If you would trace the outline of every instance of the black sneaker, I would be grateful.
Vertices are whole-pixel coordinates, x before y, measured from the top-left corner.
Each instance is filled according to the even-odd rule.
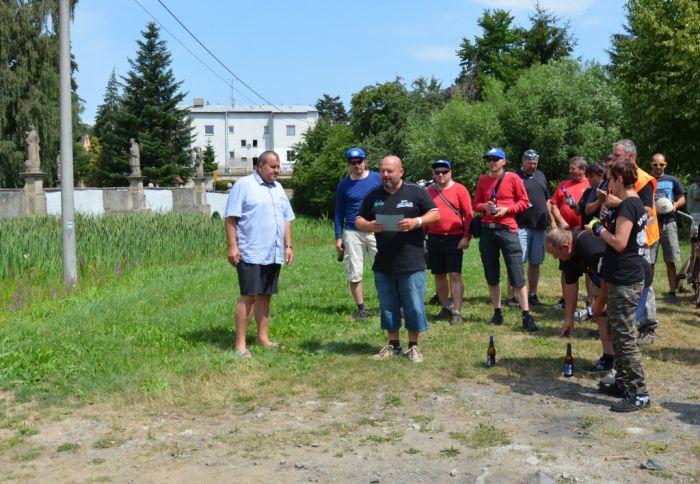
[[[435,305],[440,306],[441,304],[439,298],[437,294],[435,294],[428,300],[427,304],[430,305]]]
[[[365,309],[359,309],[355,315],[354,314],[354,319],[358,321],[365,320],[369,318],[369,314],[367,310]]]
[[[587,370],[590,373],[606,373],[610,371],[613,367],[614,363],[614,358],[603,355]]]
[[[622,412],[626,413],[641,410],[650,406],[650,398],[647,393],[639,394],[630,393],[619,401],[610,406],[610,410],[616,412]]]
[[[628,394],[623,386],[617,381],[612,384],[599,383],[598,391],[599,393],[615,397],[625,398]]]
[[[521,306],[520,305],[517,299],[513,296],[514,297],[507,298],[505,304],[508,308],[518,308]]]
[[[436,319],[439,320],[450,320],[452,317],[452,311],[448,308],[442,307],[441,311],[437,314]]]
[[[538,328],[532,316],[528,314],[528,315],[522,317],[522,325],[523,329],[529,332],[533,332],[538,331]]]
[[[530,294],[528,297],[529,305],[532,306],[541,306],[542,304],[537,295],[538,294]]]
[[[562,310],[565,309],[565,300],[562,298],[560,298],[558,302],[554,305],[553,304],[553,308]]]
[[[494,313],[490,321],[490,324],[497,325],[502,325],[504,321],[504,320],[503,316],[501,312],[494,312]]]

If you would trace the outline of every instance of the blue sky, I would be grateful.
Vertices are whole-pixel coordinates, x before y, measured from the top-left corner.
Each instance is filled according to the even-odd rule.
[[[379,0],[327,1],[247,0],[161,0],[232,72],[273,104],[313,104],[324,93],[340,95],[347,108],[352,95],[367,85],[389,81],[400,75],[408,83],[419,76],[436,77],[446,88],[460,71],[455,53],[463,37],[471,39],[481,33],[476,23],[485,8],[503,8],[511,11],[519,25],[526,25],[535,0]],[[123,76],[129,69],[128,58],[135,58],[138,40],[147,23],[154,20],[162,26],[161,34],[172,54],[172,69],[177,80],[181,80],[188,105],[197,96],[213,104],[231,102],[232,95],[236,104],[266,104],[234,79],[232,93],[229,81],[234,78],[200,47],[157,0],[81,0],[77,6],[71,29],[72,50],[78,64],[78,92],[85,102],[84,122],[92,123],[111,71]],[[575,56],[607,63],[611,35],[622,31],[625,18],[623,0],[540,0],[542,5],[571,22],[571,30],[578,39]]]

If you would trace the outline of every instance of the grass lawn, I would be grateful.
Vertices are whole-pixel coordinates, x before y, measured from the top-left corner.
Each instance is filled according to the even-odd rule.
[[[533,375],[559,378],[567,341],[572,343],[578,373],[601,355],[600,343],[587,335],[593,323],[578,324],[572,339],[558,338],[562,312],[551,308],[560,295],[557,263],[548,256],[543,268],[539,296],[548,306],[532,309],[541,331],[529,335],[520,329],[520,310],[504,308],[506,324],[498,328],[486,324],[492,315],[476,240],[466,252],[463,274],[465,285],[464,325],[458,326],[432,322],[420,343],[426,362],[412,366],[404,357],[378,363],[370,358],[385,342],[387,336],[380,329],[372,272],[366,268],[366,303],[374,317],[359,323],[352,319],[354,309],[341,264],[336,263],[331,223],[300,219],[294,223],[295,264],[282,270],[279,294],[273,297],[271,336],[284,345],[280,350],[249,346],[256,358],[244,361],[234,356],[233,308],[238,294],[234,269],[225,261],[223,225],[221,229],[221,251],[149,265],[133,265],[120,274],[86,276],[78,291],[56,291],[24,281],[24,289],[16,289],[17,277],[7,277],[0,286],[0,387],[13,391],[19,399],[59,403],[103,400],[148,401],[156,405],[183,405],[205,412],[215,412],[233,405],[247,406],[297,396],[301,398],[341,398],[382,388],[387,391],[439,389],[461,378],[486,383],[492,378],[512,381]],[[681,295],[681,304],[671,307],[660,302],[661,339],[643,353],[652,393],[654,383],[700,365],[700,323],[687,295]],[[493,370],[484,367],[489,334],[495,336],[499,362]],[[658,296],[666,291],[665,269],[659,266],[655,285]],[[24,303],[9,309],[18,292]],[[437,314],[439,307],[427,307],[429,317]],[[431,276],[426,299],[432,295],[434,286]],[[254,342],[254,325],[250,325],[249,342]]]

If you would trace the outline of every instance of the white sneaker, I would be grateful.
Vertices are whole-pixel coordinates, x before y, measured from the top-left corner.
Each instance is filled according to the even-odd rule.
[[[615,383],[616,379],[616,375],[617,373],[615,368],[613,368],[601,379],[601,383],[605,384],[606,385],[611,385]]]
[[[372,356],[373,359],[378,360],[388,359],[401,354],[400,349],[394,348],[394,345],[388,344],[381,348],[381,349],[378,353]]]
[[[413,363],[419,363],[423,362],[423,357],[417,345],[414,345],[407,351],[403,354]]]

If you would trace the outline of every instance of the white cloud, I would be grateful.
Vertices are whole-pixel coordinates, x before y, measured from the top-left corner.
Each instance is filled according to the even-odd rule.
[[[438,46],[420,46],[413,49],[413,54],[416,59],[423,61],[432,61],[436,62],[453,61],[457,58],[454,47]]]
[[[597,0],[540,0],[539,2],[542,7],[559,15],[570,16],[578,16],[584,14]],[[479,4],[489,9],[499,8],[509,10],[517,11],[521,10],[530,11],[534,10],[537,0],[469,0],[473,3]]]

